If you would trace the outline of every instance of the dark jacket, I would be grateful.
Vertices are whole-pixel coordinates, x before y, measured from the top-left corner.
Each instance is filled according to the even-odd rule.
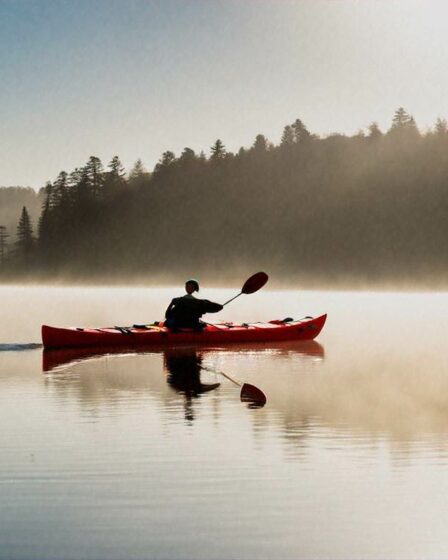
[[[206,313],[212,313],[221,311],[224,307],[217,303],[212,302],[208,300],[200,300],[188,295],[173,299],[167,309],[165,315],[166,321],[165,323],[168,328],[198,328],[201,324],[199,320],[202,315]]]

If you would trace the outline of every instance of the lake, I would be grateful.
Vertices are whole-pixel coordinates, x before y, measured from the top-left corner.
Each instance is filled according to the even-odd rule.
[[[171,298],[182,294],[181,288],[94,288],[2,286],[0,290],[3,311],[0,332],[0,559],[159,559],[440,558],[448,556],[448,475],[448,355],[446,350],[448,327],[448,293],[264,291],[238,299],[209,320],[254,321],[328,313],[328,321],[316,342],[154,351],[91,356],[48,362],[39,346],[41,324],[86,326],[127,325],[161,319]],[[265,407],[254,407],[240,401],[238,387],[217,374],[202,372],[192,389],[172,374],[196,361],[259,387],[268,396]],[[202,290],[200,296],[216,301],[228,300],[237,290]]]

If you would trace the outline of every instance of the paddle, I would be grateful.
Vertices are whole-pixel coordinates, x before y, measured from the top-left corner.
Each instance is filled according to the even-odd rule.
[[[236,385],[241,387],[240,398],[241,401],[250,403],[256,407],[261,407],[265,405],[267,401],[266,395],[257,387],[251,384],[247,383],[242,383],[223,372],[218,370],[212,369],[201,365],[201,369],[202,369],[211,373],[216,373],[221,375]]]
[[[223,304],[223,307],[241,295],[244,294],[248,295],[254,293],[259,290],[268,282],[269,276],[264,272],[258,272],[247,279],[242,288],[240,293],[235,296]],[[123,333],[121,334],[133,334],[129,327],[117,327],[113,327]],[[145,327],[148,325],[134,325],[134,327]],[[208,312],[213,312],[217,310],[212,310]]]
[[[258,272],[247,279],[242,288],[240,293],[235,296],[222,305],[224,306],[229,303],[238,297],[243,294],[251,294],[257,291],[263,287],[267,282],[269,278],[265,272]]]

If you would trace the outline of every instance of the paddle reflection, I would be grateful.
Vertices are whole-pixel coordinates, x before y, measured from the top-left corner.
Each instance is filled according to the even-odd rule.
[[[173,389],[184,396],[185,419],[188,421],[194,421],[194,414],[193,401],[202,394],[217,389],[221,383],[203,383],[201,380],[201,375],[203,356],[193,348],[183,348],[181,349],[170,349],[164,351],[164,368],[167,374],[167,382]]]

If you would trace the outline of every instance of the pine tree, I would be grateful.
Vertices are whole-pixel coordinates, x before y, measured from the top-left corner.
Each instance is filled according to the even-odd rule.
[[[59,207],[63,205],[67,202],[69,185],[68,184],[68,176],[65,171],[61,171],[53,185],[52,191],[52,195],[50,201],[50,207],[52,208]]]
[[[50,219],[50,209],[51,191],[47,184],[46,191],[46,196],[42,206],[41,214],[38,223],[38,241],[40,246],[45,246],[48,240],[49,225]]]
[[[406,127],[408,123],[410,118],[408,114],[402,106],[395,111],[392,122],[391,130],[396,129],[401,129]]]
[[[143,178],[147,173],[147,172],[145,168],[141,159],[139,158],[134,164],[130,172],[129,173],[129,180],[132,181]]]
[[[102,163],[100,159],[95,156],[91,156],[84,169],[85,175],[91,192],[95,198],[99,198],[101,193],[104,182],[104,171]]]
[[[22,207],[22,211],[17,228],[17,238],[16,245],[18,256],[26,262],[28,262],[32,252],[34,244],[33,232],[30,218],[26,206]]]
[[[438,118],[436,122],[435,129],[436,134],[440,136],[445,136],[448,131],[448,124],[446,120],[447,119],[444,119]]]
[[[211,148],[211,160],[213,161],[220,160],[224,159],[226,155],[226,150],[223,142],[219,139],[218,138]]]
[[[145,187],[150,176],[150,175],[145,168],[141,159],[138,159],[134,164],[128,174],[127,181],[127,185],[133,190],[138,190]]]
[[[183,151],[179,159],[183,163],[195,161],[197,157],[193,149],[186,147]]]
[[[288,125],[284,127],[284,128],[281,140],[281,146],[290,146],[294,144],[295,137],[293,129],[290,125]]]
[[[82,168],[75,168],[73,172],[71,172],[68,178],[68,184],[72,187],[76,189],[76,188],[79,184],[81,181],[83,176],[83,172]]]
[[[389,133],[395,134],[410,135],[416,136],[419,134],[417,126],[413,117],[409,113],[408,114],[402,106],[396,110],[393,118],[391,127]]]
[[[377,122],[373,122],[369,125],[368,129],[369,133],[368,135],[368,139],[372,141],[375,141],[379,139],[383,136],[383,134],[380,129]]]
[[[162,155],[159,161],[156,165],[153,171],[157,174],[165,171],[176,162],[176,158],[175,154],[171,151],[165,151]]]
[[[108,165],[108,170],[105,174],[103,189],[104,187],[104,196],[107,198],[113,197],[113,195],[122,191],[126,184],[125,174],[125,170],[118,156],[114,156]]]
[[[307,128],[304,124],[300,119],[296,119],[296,121],[291,126],[295,143],[299,144],[304,142],[310,139],[311,135]]]
[[[263,153],[267,151],[269,146],[269,145],[268,141],[264,135],[260,134],[258,134],[255,140],[253,145],[253,149],[258,153]]]
[[[125,176],[125,170],[118,156],[114,156],[108,165],[109,173],[113,176],[117,178],[124,178]]]

